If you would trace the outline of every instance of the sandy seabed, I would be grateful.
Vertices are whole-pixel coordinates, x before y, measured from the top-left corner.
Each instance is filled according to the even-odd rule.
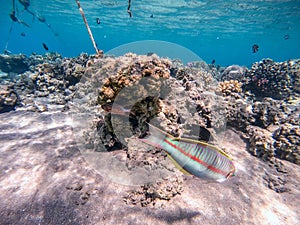
[[[227,130],[222,144],[238,164],[239,170],[237,176],[223,183],[211,183],[188,176],[184,176],[183,192],[168,201],[163,200],[151,207],[142,207],[138,205],[126,205],[123,199],[127,192],[134,187],[112,183],[104,174],[99,174],[92,169],[81,154],[77,146],[72,127],[72,119],[68,113],[58,112],[49,112],[41,113],[18,111],[13,111],[6,113],[0,114],[0,201],[0,224],[146,224],[242,224],[290,224],[299,224],[300,220],[299,214],[300,196],[299,186],[300,174],[300,167],[288,162],[284,162],[288,175],[279,173],[246,151],[247,144],[235,130]],[[286,179],[286,184],[290,191],[282,193],[277,193],[267,187],[265,176],[270,174]]]

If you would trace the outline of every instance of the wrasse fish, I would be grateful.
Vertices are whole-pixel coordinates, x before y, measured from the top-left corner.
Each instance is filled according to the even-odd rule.
[[[217,181],[222,182],[235,175],[236,170],[233,161],[227,154],[217,147],[204,142],[191,140],[192,139],[184,139],[176,138],[165,132],[149,124],[149,130],[150,134],[144,138],[140,138],[140,140],[148,144],[159,148],[165,150],[181,170],[197,177],[204,179]]]

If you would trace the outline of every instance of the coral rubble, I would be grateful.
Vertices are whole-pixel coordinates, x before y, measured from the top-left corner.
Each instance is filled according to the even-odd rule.
[[[123,197],[123,199],[126,204],[135,205],[139,205],[143,207],[150,205],[154,206],[154,205],[158,203],[159,200],[169,200],[175,196],[182,193],[183,191],[183,181],[182,177],[175,176],[167,180],[163,181],[153,184],[146,184],[134,190],[129,191],[126,196]]]

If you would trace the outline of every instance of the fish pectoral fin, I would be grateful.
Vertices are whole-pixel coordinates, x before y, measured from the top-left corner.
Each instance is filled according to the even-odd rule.
[[[220,183],[221,183],[227,180],[226,178],[222,178],[215,180]]]
[[[183,173],[187,175],[193,175],[187,171],[181,166],[177,163],[177,162],[171,155],[167,153],[168,157],[170,158],[172,162],[178,170],[179,170]]]

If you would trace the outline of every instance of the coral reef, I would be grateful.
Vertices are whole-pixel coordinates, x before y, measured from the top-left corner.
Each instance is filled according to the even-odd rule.
[[[148,121],[159,113],[161,109],[159,98],[161,91],[163,80],[170,78],[170,61],[165,59],[161,60],[155,55],[139,57],[120,69],[115,76],[111,76],[104,81],[104,83],[100,89],[97,103],[101,105],[103,109],[109,112],[119,105],[123,108],[129,108],[134,116],[131,116],[130,121],[131,126],[126,122],[122,116],[105,116],[105,124],[101,125],[102,129],[109,131],[105,136],[102,137],[104,145],[108,145],[105,143],[114,143],[118,145],[120,140],[123,144],[127,134],[131,134],[132,130],[145,131],[145,125],[143,122]],[[136,57],[137,56],[128,54],[124,58]],[[116,140],[115,141],[116,135],[117,132],[119,141]],[[107,107],[107,105],[112,105],[111,107]],[[106,138],[107,135],[111,138]],[[111,126],[113,122],[114,127]]]
[[[18,104],[19,98],[17,94],[12,85],[1,85],[0,88],[0,113],[7,112],[15,109],[16,105]]]
[[[149,113],[150,108],[155,109],[155,106],[139,105],[136,109],[131,108],[132,114],[138,114],[142,117],[147,118],[153,118],[156,114],[161,122],[161,126],[168,132],[175,136],[181,135],[185,132],[190,132],[182,128],[191,125],[196,124],[208,128],[215,127],[213,128],[223,127],[226,123],[222,117],[226,117],[228,124],[233,126],[250,135],[251,142],[255,141],[250,151],[255,155],[264,158],[279,157],[281,156],[274,153],[274,148],[264,146],[260,146],[258,142],[259,135],[254,136],[255,132],[251,132],[250,126],[254,126],[265,129],[271,126],[283,123],[287,115],[292,115],[284,102],[265,97],[262,101],[253,101],[254,97],[246,92],[242,93],[242,83],[236,80],[220,82],[217,90],[216,83],[211,74],[201,68],[186,67],[180,67],[172,65],[170,69],[173,77],[166,80],[164,89],[167,94],[163,99],[159,100],[160,103],[156,105],[158,110],[153,114]],[[113,101],[115,97],[115,93],[109,96],[109,92],[105,92],[106,100]],[[214,91],[222,93],[225,98],[219,102],[220,96],[215,96]],[[106,88],[105,84],[102,90],[114,90],[111,88]],[[140,120],[132,115],[133,120]],[[193,116],[187,116],[191,111]],[[195,133],[190,133],[191,136],[195,136]],[[134,94],[141,93],[140,90]],[[268,135],[272,138],[272,133]],[[126,130],[130,131],[129,126]],[[266,137],[261,136],[262,140]],[[214,105],[218,104],[219,108]],[[132,68],[129,64],[128,68]]]
[[[167,81],[167,85],[172,91],[165,100],[175,107],[179,112],[179,119],[185,126],[195,124],[207,128],[214,128],[218,129],[226,126],[224,100],[223,102],[222,96],[217,94],[217,89],[218,83],[210,73],[200,68],[177,68],[174,72],[174,78]]]
[[[23,56],[18,60],[23,60],[23,64],[27,65],[26,69],[22,69],[23,67],[19,65],[15,67],[20,67],[17,79],[11,80],[11,85],[13,85],[16,92],[20,97],[20,102],[28,111],[45,111],[46,107],[46,102],[54,103],[59,105],[63,105],[67,102],[72,99],[75,89],[74,85],[78,83],[85,72],[87,60],[95,58],[86,54],[82,54],[76,58],[69,59],[67,58],[62,59],[61,55],[54,53],[48,53],[42,56],[40,55],[33,54],[28,57]],[[15,57],[9,56],[5,57],[10,57],[14,60]],[[32,101],[32,97],[37,100]],[[11,69],[9,73],[14,72]],[[49,99],[45,99],[46,96]]]
[[[142,136],[146,134],[147,128],[146,122],[150,121],[174,136],[181,136],[218,143],[217,132],[226,131],[226,126],[232,127],[242,132],[249,144],[249,152],[280,172],[285,170],[285,166],[280,164],[281,159],[300,165],[299,134],[299,76],[299,60],[291,60],[286,62],[278,63],[268,59],[253,64],[251,70],[234,65],[225,69],[212,67],[203,62],[192,62],[187,67],[178,61],[161,58],[154,54],[143,56],[130,53],[117,58],[109,56],[100,57],[83,54],[75,58],[63,58],[57,54],[48,54],[44,56],[34,55],[22,59],[27,66],[26,71],[20,70],[16,77],[15,81],[2,82],[0,96],[0,112],[7,112],[16,108],[29,111],[40,112],[51,111],[55,105],[60,105],[60,111],[80,112],[86,110],[93,115],[93,127],[88,127],[85,133],[87,141],[95,152],[100,152],[104,150],[116,155],[115,150],[120,150],[128,168],[143,167],[152,169],[156,167],[165,166],[161,163],[165,160],[166,156],[163,152],[155,148],[150,148],[145,152],[140,152],[141,147],[129,144],[128,139],[131,135]],[[181,192],[180,182],[174,181],[174,187],[170,188],[170,180],[183,178],[176,175],[170,176],[169,180],[156,182],[150,185],[144,185],[134,192],[130,192],[126,199],[127,204],[139,204],[145,206],[153,203],[160,199],[168,199]],[[267,186],[277,192],[289,191],[287,185],[288,181],[284,176],[270,173],[266,173],[263,178]],[[158,190],[168,190],[172,190],[164,195]]]
[[[59,54],[33,55],[27,58],[29,67],[25,72],[16,74],[15,79],[1,80],[0,97],[0,140],[1,144],[0,181],[0,216],[11,224],[77,224],[94,224],[100,221],[106,224],[167,224],[260,224],[262,220],[266,224],[298,224],[300,166],[299,131],[299,73],[297,60],[280,63],[263,60],[260,68],[254,67],[246,72],[243,67],[232,66],[225,69],[208,65],[204,62],[194,62],[185,67],[181,62],[160,58],[154,54],[143,56],[130,53],[119,57],[108,56],[100,57],[83,54],[75,58],[62,58]],[[145,135],[147,128],[145,121],[159,127],[172,135],[207,141],[218,145],[233,158],[239,167],[237,175],[225,184],[211,183],[181,173],[162,150],[138,141],[136,137]],[[274,91],[264,89],[253,76],[269,79]],[[276,66],[286,72],[285,63],[289,68],[289,73],[280,73]],[[265,215],[272,215],[272,219],[267,221]],[[284,82],[278,81],[286,78],[292,78]]]
[[[243,84],[237,80],[226,80],[224,81],[219,83],[219,87],[220,91],[225,96],[232,95],[234,93],[240,93],[242,92],[242,88],[241,88]]]
[[[26,56],[22,54],[16,55],[6,55],[0,54],[0,71],[2,71],[8,73],[15,73],[20,74],[18,73],[23,73],[29,69],[29,61]]]
[[[255,119],[254,124],[260,127],[265,128],[266,128],[271,125],[277,125],[281,123],[284,119],[286,115],[286,111],[285,113],[283,109],[284,104],[280,101],[273,100],[272,98],[264,98],[262,102],[258,101],[254,102],[252,110],[254,119]]]
[[[267,161],[270,161],[274,157],[290,161],[299,165],[299,158],[300,154],[299,149],[296,143],[299,138],[297,132],[296,132],[299,126],[299,107],[281,100],[275,100],[271,98],[264,98],[263,101],[258,101],[252,102],[251,100],[244,98],[237,99],[231,96],[227,96],[225,99],[226,103],[227,119],[228,125],[232,126],[245,133],[249,137],[250,147],[249,151],[254,155]],[[288,127],[292,129],[287,129]]]
[[[274,131],[273,136],[275,140],[275,144],[274,145],[276,149],[275,152],[277,157],[283,159],[290,161],[296,164],[300,165],[300,145],[299,147],[300,139],[300,126],[298,125],[292,125],[288,123],[283,123],[285,124],[280,125],[278,129]]]
[[[123,68],[114,76],[109,77],[101,88],[99,95],[98,102],[101,105],[108,103],[113,102],[123,88],[133,86],[133,84],[135,88],[130,88],[130,92],[121,93],[123,97],[127,96],[126,100],[130,102],[129,96],[133,96],[134,100],[131,104],[136,102],[136,97],[139,96],[139,98],[145,98],[154,94],[157,95],[160,93],[161,79],[168,79],[170,76],[170,61],[166,60],[159,60],[157,56],[153,55],[145,59],[139,60],[132,63],[128,66]],[[138,86],[138,82],[144,77],[150,78],[145,82]]]
[[[300,82],[299,84],[300,68],[300,60],[293,60],[282,62],[275,62],[270,59],[265,59],[261,61],[253,64],[250,70],[246,72],[247,82],[246,80],[245,90],[250,90],[255,93],[256,97],[271,97],[275,99],[284,99],[288,97],[295,92],[299,94],[299,90]]]
[[[275,155],[274,141],[272,137],[272,133],[266,130],[259,127],[251,126],[251,125],[247,127],[247,133],[248,133],[250,137],[249,138],[250,146],[249,151],[254,155],[266,161],[270,160],[269,159],[274,157]]]

